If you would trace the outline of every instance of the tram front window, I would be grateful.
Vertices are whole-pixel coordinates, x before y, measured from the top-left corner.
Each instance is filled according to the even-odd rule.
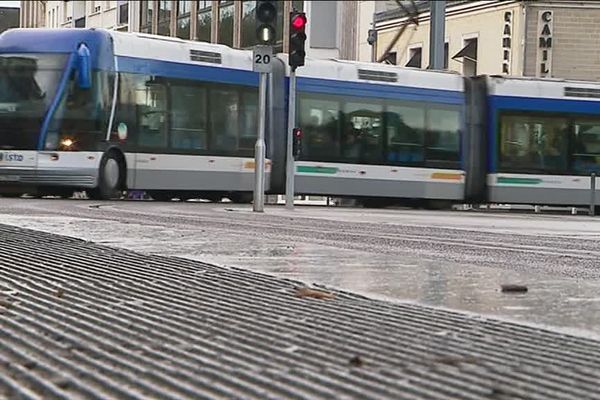
[[[66,63],[67,56],[63,54],[0,54],[0,149],[32,150],[37,149],[40,131],[44,117],[54,97]]]
[[[45,150],[74,151],[95,151],[99,143],[106,138],[112,95],[113,78],[109,72],[96,70],[92,72],[92,88],[86,89],[79,87],[76,76],[76,72],[73,70],[69,81],[63,93],[60,101],[51,119],[45,139]],[[153,83],[148,83],[151,87]]]

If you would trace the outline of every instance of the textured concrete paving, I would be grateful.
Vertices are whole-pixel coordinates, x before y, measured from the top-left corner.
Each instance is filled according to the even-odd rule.
[[[298,297],[299,282],[234,268],[218,267],[191,260],[136,253],[63,237],[0,224],[0,396],[10,399],[114,398],[149,399],[252,398],[457,399],[600,399],[600,341],[505,322],[416,305],[384,302],[330,289],[335,298]]]

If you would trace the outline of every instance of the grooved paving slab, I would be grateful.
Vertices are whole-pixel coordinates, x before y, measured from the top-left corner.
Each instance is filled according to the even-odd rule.
[[[298,283],[243,270],[219,267],[182,259],[138,254],[65,237],[0,225],[0,397],[11,399],[108,399],[252,398],[261,399],[330,398],[391,399],[600,399],[600,342],[500,321],[409,304],[397,304],[369,299],[349,293],[336,292],[333,299],[297,298]]]

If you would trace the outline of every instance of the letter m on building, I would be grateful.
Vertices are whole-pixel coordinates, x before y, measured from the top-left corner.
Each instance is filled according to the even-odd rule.
[[[540,37],[539,40],[539,47],[542,48],[551,48],[552,46],[552,38],[550,37],[546,38]]]

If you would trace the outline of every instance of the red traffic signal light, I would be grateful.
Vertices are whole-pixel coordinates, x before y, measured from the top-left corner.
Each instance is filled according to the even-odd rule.
[[[291,25],[294,29],[298,30],[302,29],[306,26],[307,20],[304,14],[298,14],[294,16],[293,16],[291,21]]]
[[[305,31],[307,20],[305,13],[296,11],[290,12],[289,27],[289,61],[288,63],[293,71],[299,66],[303,66],[305,63],[305,42],[307,38]]]
[[[299,128],[294,128],[293,131],[293,140],[292,144],[293,150],[293,156],[296,160],[300,155],[301,157],[302,149],[302,143],[303,133],[301,129]]]

